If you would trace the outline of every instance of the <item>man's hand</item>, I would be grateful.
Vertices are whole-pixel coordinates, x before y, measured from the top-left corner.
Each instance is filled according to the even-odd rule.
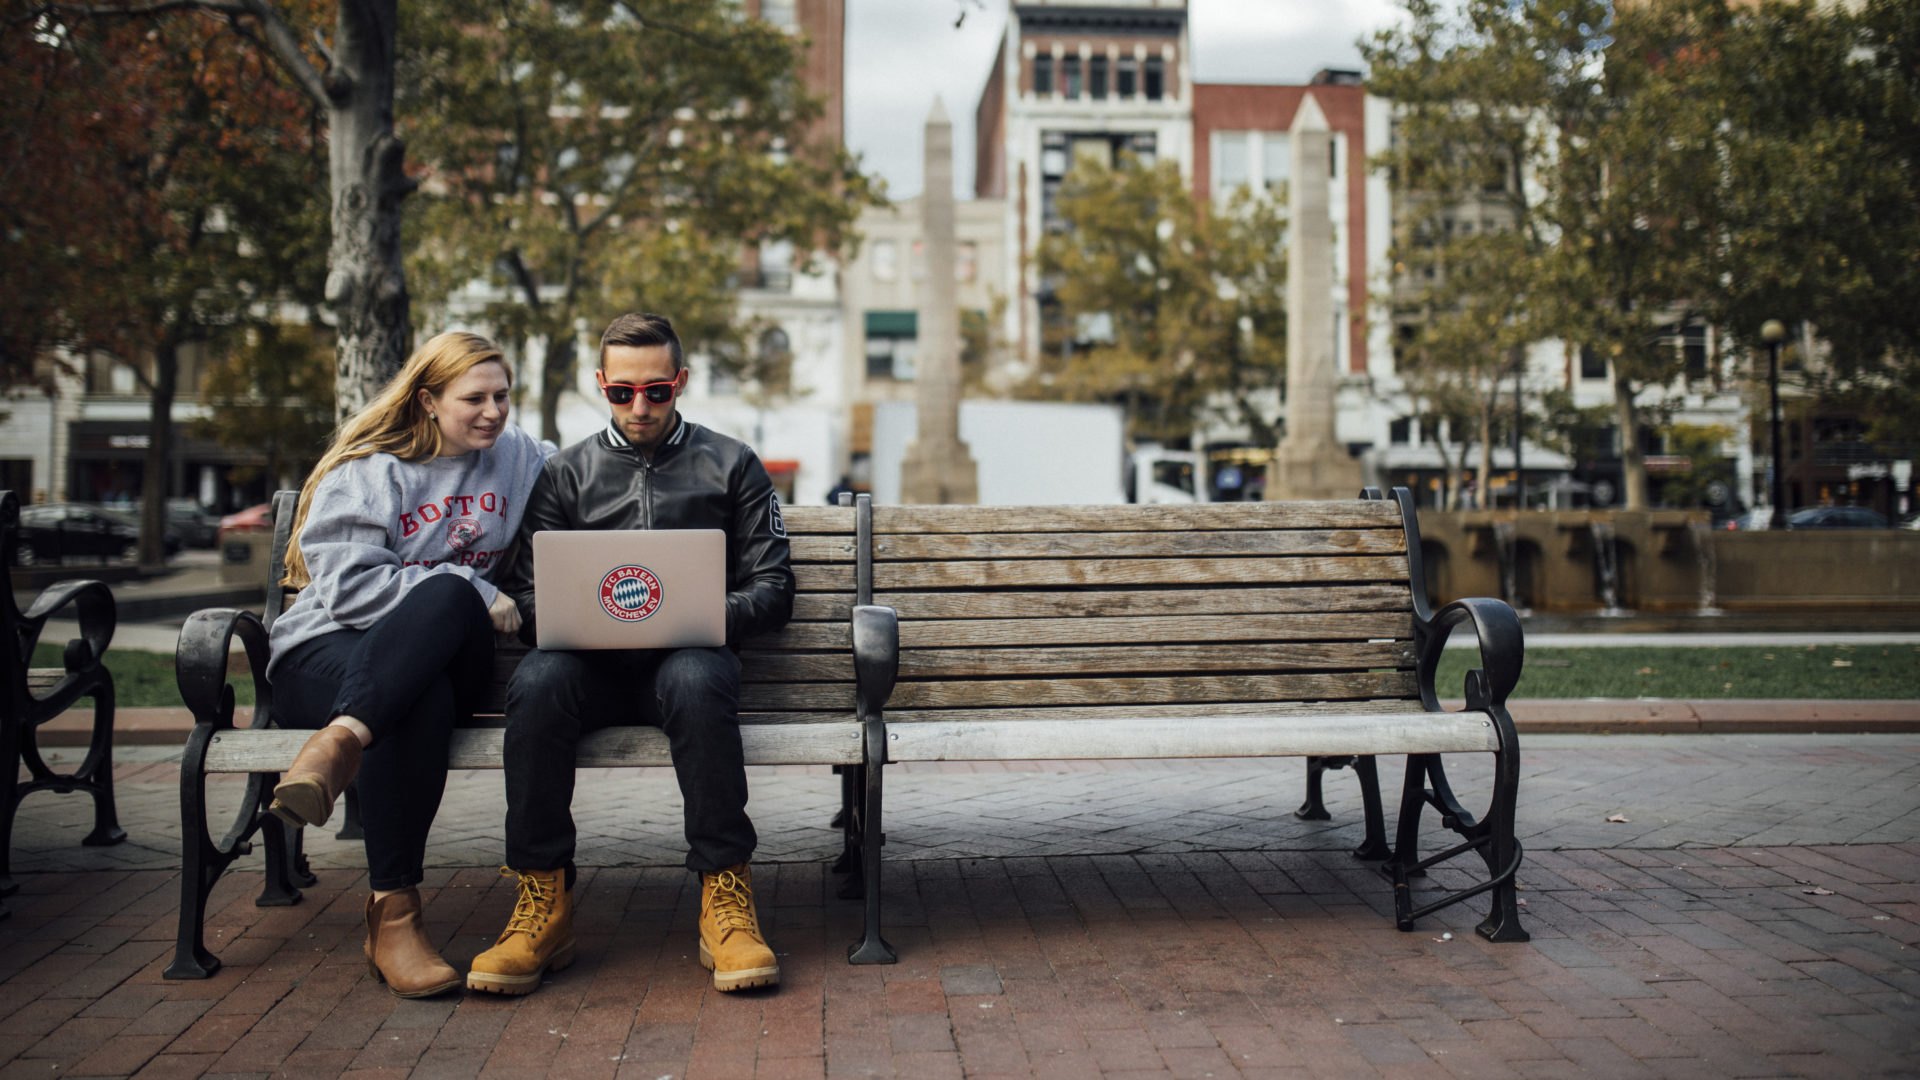
[[[496,632],[508,635],[517,632],[523,622],[517,606],[511,597],[504,591],[498,591],[489,609],[489,615]]]

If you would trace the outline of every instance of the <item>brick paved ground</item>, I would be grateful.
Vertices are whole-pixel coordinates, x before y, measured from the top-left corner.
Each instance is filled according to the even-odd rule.
[[[895,968],[851,968],[840,959],[859,917],[821,868],[834,778],[803,771],[757,776],[755,812],[773,852],[757,876],[763,917],[783,961],[779,992],[716,995],[691,956],[697,892],[679,869],[670,781],[644,772],[587,778],[582,824],[612,837],[582,852],[581,961],[532,997],[399,1002],[368,977],[361,956],[364,878],[351,845],[314,837],[322,881],[296,908],[256,909],[257,871],[231,874],[216,891],[209,942],[228,966],[207,982],[165,982],[179,884],[169,840],[178,779],[169,763],[127,761],[119,770],[123,818],[136,840],[115,849],[79,849],[84,800],[40,794],[22,806],[12,918],[0,923],[0,1076],[359,1074],[660,1077],[969,1076],[1357,1077],[1920,1075],[1920,747],[1911,736],[1813,739],[1717,737],[1533,740],[1523,788],[1527,944],[1490,946],[1471,933],[1479,905],[1394,931],[1383,879],[1343,855],[1355,838],[1350,777],[1333,777],[1335,824],[1293,823],[1298,765],[1106,763],[981,772],[890,770],[887,934],[903,958]],[[497,874],[498,776],[462,776],[435,831],[435,852],[474,852],[469,861],[429,871],[429,923],[457,966],[486,946],[512,904]]]

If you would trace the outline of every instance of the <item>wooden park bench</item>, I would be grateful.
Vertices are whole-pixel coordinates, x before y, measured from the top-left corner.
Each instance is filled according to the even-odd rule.
[[[1521,852],[1512,832],[1519,752],[1504,702],[1521,669],[1521,630],[1510,608],[1498,601],[1469,599],[1429,613],[1419,570],[1417,525],[1408,495],[1391,500],[1174,507],[872,507],[863,495],[853,506],[786,509],[798,590],[792,623],[743,647],[742,737],[748,764],[828,764],[842,772],[844,852],[837,866],[866,907],[862,938],[848,948],[850,963],[892,963],[895,954],[881,936],[880,862],[885,763],[906,761],[1303,755],[1355,764],[1365,795],[1368,840],[1356,855],[1387,860],[1401,929],[1428,912],[1491,890],[1494,908],[1479,930],[1493,941],[1523,940],[1513,887]],[[182,696],[197,721],[183,757],[183,883],[173,978],[204,978],[219,967],[202,935],[207,893],[257,834],[265,845],[266,881],[259,905],[294,904],[312,881],[294,833],[265,811],[279,772],[289,765],[309,732],[273,729],[265,631],[288,597],[269,585],[265,620],[229,609],[197,612],[182,629],[177,662]],[[1467,680],[1468,712],[1440,713],[1431,680],[1448,631],[1465,621],[1479,632],[1484,665]],[[580,767],[667,766],[671,760],[659,731],[641,726],[601,730],[581,744]],[[1497,755],[1491,811],[1479,822],[1453,798],[1439,755],[1466,750]],[[1475,850],[1490,868],[1484,883],[1415,905],[1410,885],[1430,864]],[[1396,846],[1387,848],[1371,754],[1410,755]],[[496,713],[455,734],[451,767],[501,768],[502,720]],[[205,778],[222,772],[249,775],[233,825],[219,842],[206,829]],[[236,729],[227,655],[234,637],[246,648],[258,703],[248,728]],[[1463,843],[1423,860],[1416,857],[1420,812],[1431,803]],[[277,494],[271,566],[282,565],[295,493]],[[520,650],[503,648],[490,696],[496,710]]]
[[[12,568],[19,539],[20,505],[13,491],[0,491],[0,562],[6,570],[6,594],[0,602],[0,678],[0,764],[0,898],[13,894],[17,887],[11,876],[11,836],[18,806],[26,796],[37,791],[86,792],[94,799],[94,828],[81,842],[89,846],[109,846],[126,839],[118,824],[112,784],[112,743],[115,700],[113,678],[102,662],[116,626],[116,605],[110,588],[97,580],[65,580],[48,585],[22,612],[13,592]],[[92,699],[94,716],[88,749],[76,770],[58,774],[48,765],[38,746],[38,731],[43,724],[73,707],[82,698]],[[65,644],[60,668],[31,668],[32,655],[48,619],[70,607],[82,634]],[[24,763],[29,779],[21,782],[18,769]]]
[[[1409,492],[1369,490],[1353,501],[1154,506],[1026,507],[942,506],[883,507],[873,510],[872,588],[857,609],[856,664],[868,731],[866,877],[875,877],[883,764],[914,761],[1304,756],[1312,759],[1307,816],[1319,816],[1318,768],[1350,761],[1360,774],[1368,829],[1358,857],[1385,860],[1400,930],[1425,914],[1489,891],[1492,911],[1477,930],[1492,941],[1522,941],[1514,879],[1522,854],[1513,829],[1520,753],[1505,702],[1522,669],[1522,633],[1513,609],[1498,600],[1468,599],[1429,611],[1421,568],[1418,520]],[[1433,678],[1448,635],[1460,623],[1477,631],[1483,663],[1466,679],[1464,712],[1441,712]],[[1441,755],[1463,751],[1495,755],[1490,807],[1482,820],[1461,807],[1446,778]],[[1471,851],[1485,861],[1487,876],[1469,888],[1416,901],[1412,884],[1429,867]],[[1407,767],[1394,847],[1386,847],[1373,756],[1405,753]],[[1417,855],[1421,815],[1430,804],[1461,842],[1425,859]]]

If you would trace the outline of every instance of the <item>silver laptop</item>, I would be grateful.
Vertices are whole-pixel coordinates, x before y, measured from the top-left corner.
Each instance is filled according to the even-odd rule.
[[[631,531],[541,531],[532,536],[537,610],[537,644],[540,648],[577,650],[674,648],[725,645],[725,533],[720,530],[635,530]]]

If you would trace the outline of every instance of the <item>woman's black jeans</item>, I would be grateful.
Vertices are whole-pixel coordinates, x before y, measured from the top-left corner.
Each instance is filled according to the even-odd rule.
[[[471,583],[456,574],[434,574],[412,587],[398,606],[367,630],[339,630],[299,645],[278,663],[273,688],[275,718],[285,728],[318,729],[342,714],[360,720],[373,734],[357,775],[371,888],[384,891],[408,888],[422,881],[426,839],[444,791],[451,734],[458,722],[471,716],[492,676],[494,632],[487,608]]]

